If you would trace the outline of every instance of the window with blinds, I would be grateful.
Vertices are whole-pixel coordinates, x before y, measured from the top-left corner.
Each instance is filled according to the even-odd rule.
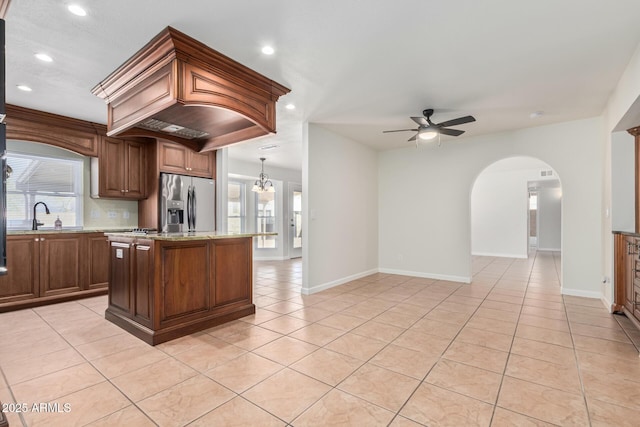
[[[30,229],[32,224],[34,204],[41,201],[47,204],[51,214],[46,216],[43,206],[38,206],[36,215],[39,221],[45,224],[40,228],[53,228],[55,220],[59,217],[64,227],[82,227],[83,160],[54,158],[27,154],[7,153],[8,176],[6,181],[7,221],[7,229]]]

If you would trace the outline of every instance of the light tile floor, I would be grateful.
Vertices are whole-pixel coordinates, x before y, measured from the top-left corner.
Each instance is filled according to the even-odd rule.
[[[12,426],[183,426],[317,426],[340,425],[366,426],[579,425],[638,425],[640,414],[640,361],[636,346],[640,341],[640,334],[626,318],[608,314],[601,301],[559,295],[558,254],[536,253],[528,260],[474,257],[472,285],[378,273],[311,296],[300,296],[301,260],[255,263],[255,299],[257,314],[151,348],[103,319],[106,296],[9,313],[0,314],[0,400],[5,404],[26,404],[28,412],[7,414]],[[60,412],[34,412],[33,403],[57,403]]]

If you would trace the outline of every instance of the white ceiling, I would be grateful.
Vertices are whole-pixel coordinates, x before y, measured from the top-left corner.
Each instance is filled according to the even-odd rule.
[[[251,160],[264,154],[273,165],[299,169],[301,162],[300,143],[303,121],[314,122],[381,150],[404,147],[411,133],[382,134],[382,130],[414,127],[409,117],[429,107],[436,110],[433,119],[438,122],[468,114],[475,115],[477,122],[458,127],[471,136],[601,115],[610,94],[640,40],[640,1],[636,0],[544,0],[530,1],[498,0],[366,0],[213,0],[145,0],[75,1],[86,8],[89,16],[80,19],[65,10],[70,0],[12,0],[6,19],[7,102],[105,124],[107,107],[89,91],[168,24],[293,90],[278,102],[278,136],[259,139],[230,150],[230,156]],[[33,58],[36,52],[48,52],[55,60],[49,65]],[[261,55],[260,48],[267,42],[277,50],[273,56]],[[274,143],[281,147],[265,154],[255,147]],[[31,94],[16,90],[18,83],[33,87]],[[298,107],[292,112],[281,107],[290,101]],[[542,118],[530,119],[531,112],[544,111]]]

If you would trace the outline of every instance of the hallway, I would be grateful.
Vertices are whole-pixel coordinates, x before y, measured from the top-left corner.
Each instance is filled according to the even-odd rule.
[[[414,426],[459,425],[633,425],[640,415],[640,361],[632,340],[640,345],[640,334],[622,317],[608,314],[599,300],[562,296],[559,292],[559,254],[539,252],[528,260],[474,257],[472,285],[378,273],[310,296],[300,296],[302,260],[254,262],[256,314],[151,348],[103,319],[106,296],[0,315],[2,330],[0,397],[1,402],[55,402],[71,404],[71,413],[8,413],[11,426],[28,425],[159,426],[262,425],[368,425]]]

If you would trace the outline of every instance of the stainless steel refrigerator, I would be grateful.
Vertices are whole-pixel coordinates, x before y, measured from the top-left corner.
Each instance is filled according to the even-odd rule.
[[[215,181],[211,179],[194,177],[184,175],[161,173],[160,178],[160,231],[165,232],[182,232],[215,231]]]

